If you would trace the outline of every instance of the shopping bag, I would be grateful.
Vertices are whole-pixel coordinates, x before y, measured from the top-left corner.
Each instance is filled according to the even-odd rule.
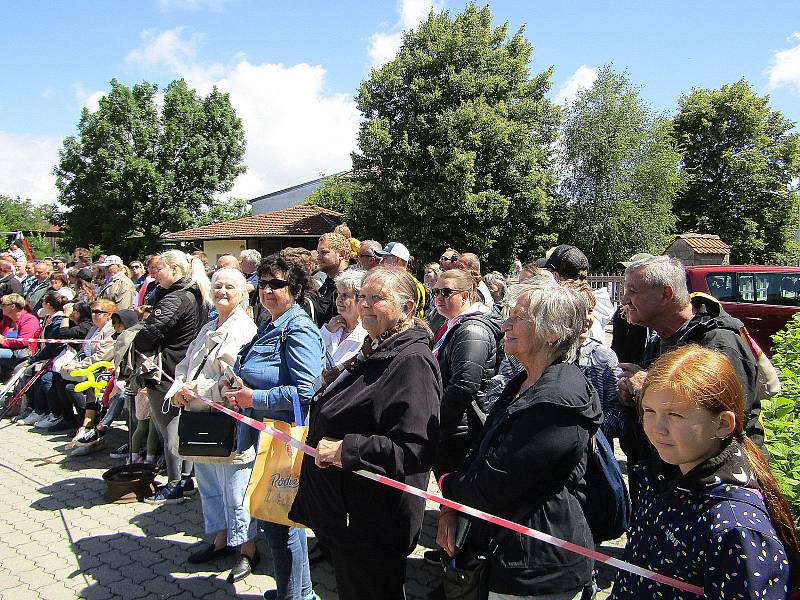
[[[258,519],[287,526],[302,528],[306,526],[288,519],[288,515],[298,490],[303,454],[295,448],[262,431],[259,440],[259,448],[245,498],[245,504],[251,516]],[[264,419],[264,423],[300,442],[305,442],[308,429],[306,425],[292,425],[283,421]],[[302,423],[302,415],[299,411],[299,400],[295,399],[295,412],[297,421]]]

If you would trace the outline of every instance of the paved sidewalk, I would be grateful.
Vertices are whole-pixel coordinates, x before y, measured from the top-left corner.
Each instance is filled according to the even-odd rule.
[[[22,600],[39,598],[49,600],[72,599],[142,598],[207,599],[225,598],[260,599],[265,590],[273,589],[272,568],[262,535],[258,541],[263,559],[253,575],[234,585],[225,582],[232,558],[221,559],[208,571],[204,565],[189,565],[185,560],[202,535],[202,519],[198,497],[177,505],[155,507],[141,503],[123,505],[107,504],[102,497],[106,486],[101,478],[104,471],[123,462],[108,458],[108,451],[127,441],[123,430],[112,431],[105,451],[88,456],[71,458],[63,453],[67,436],[39,434],[5,420],[0,423],[0,599]],[[433,546],[435,507],[430,504],[426,513],[426,526],[419,546],[409,560],[407,590],[409,599],[422,599],[435,583],[438,571],[421,560],[423,550]],[[338,599],[331,565],[323,562],[311,568],[316,593],[324,600]],[[609,572],[603,571],[600,583],[607,589]]]

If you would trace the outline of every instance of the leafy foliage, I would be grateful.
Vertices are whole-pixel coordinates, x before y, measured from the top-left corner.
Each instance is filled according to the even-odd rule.
[[[346,220],[364,235],[385,241],[398,240],[407,244],[418,257],[437,256],[447,245],[476,252],[491,267],[505,268],[514,256],[539,253],[555,239],[547,233],[550,210],[554,202],[555,173],[552,164],[552,148],[556,137],[559,112],[545,96],[551,85],[551,69],[532,76],[529,71],[532,49],[521,29],[509,37],[506,24],[493,28],[491,10],[470,4],[453,20],[447,12],[433,13],[416,29],[405,33],[397,58],[372,73],[360,87],[356,102],[364,117],[359,134],[359,151],[352,155],[354,168],[366,188],[346,211]]]
[[[795,124],[769,108],[769,97],[757,97],[745,79],[717,90],[698,89],[680,99],[680,110],[674,121],[675,135],[683,155],[683,167],[689,177],[688,185],[675,203],[679,230],[717,234],[732,247],[731,263],[754,264],[785,261],[791,238],[797,228],[800,196],[791,181],[800,175],[800,133],[789,133]]]
[[[245,198],[230,198],[228,199],[214,199],[208,208],[198,219],[195,226],[201,226],[224,222],[250,216],[250,204]]]
[[[766,436],[766,446],[771,455],[770,463],[779,485],[793,510],[796,525],[800,526],[800,313],[797,313],[784,330],[773,335],[773,363],[778,371],[782,386],[782,392],[767,400],[762,401],[762,415]]]
[[[306,204],[315,205],[347,215],[353,213],[353,202],[359,202],[364,191],[364,184],[356,179],[333,176],[324,180],[321,186],[310,195],[306,200]]]
[[[556,221],[560,242],[572,244],[582,249],[591,259],[593,269],[610,269],[618,262],[638,252],[661,253],[666,246],[674,226],[672,203],[683,184],[684,177],[678,168],[680,158],[671,136],[671,124],[663,118],[654,118],[640,100],[638,91],[631,84],[626,74],[616,73],[607,65],[601,69],[593,86],[578,95],[573,104],[567,108],[561,132],[559,217]]]
[[[53,204],[48,203],[36,205],[29,199],[13,198],[9,196],[0,194],[0,231],[20,231],[31,232],[24,235],[33,255],[39,257],[53,254],[54,250],[50,243],[45,239],[43,235],[35,232],[39,231],[43,232],[47,231],[51,223],[55,223],[59,217],[58,212]]]
[[[155,102],[156,86],[145,82],[129,88],[112,79],[110,93],[101,99],[98,110],[92,113],[84,108],[78,126],[78,135],[65,138],[56,172],[61,202],[68,207],[64,220],[69,240],[77,245],[98,244],[107,251],[129,256],[142,255],[156,248],[163,233],[192,227],[213,206],[215,194],[230,190],[236,177],[245,170],[241,163],[245,145],[241,122],[234,112],[228,97],[215,88],[205,98],[188,88],[183,80],[175,80],[166,87],[161,110]]]

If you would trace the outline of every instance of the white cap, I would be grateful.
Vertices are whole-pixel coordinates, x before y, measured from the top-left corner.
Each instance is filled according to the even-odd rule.
[[[124,264],[122,260],[119,256],[115,255],[107,255],[103,262],[100,263],[96,266],[103,267],[107,267],[111,265],[122,265]]]
[[[390,242],[381,250],[375,250],[375,254],[382,257],[388,255],[392,255],[408,263],[410,259],[410,253],[406,246],[399,242]]]

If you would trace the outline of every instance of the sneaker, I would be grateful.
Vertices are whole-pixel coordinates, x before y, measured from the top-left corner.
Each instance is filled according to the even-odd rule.
[[[24,425],[34,425],[44,419],[47,416],[44,414],[37,413],[33,410],[28,416],[21,420],[17,423]]]
[[[156,505],[182,503],[185,499],[183,492],[182,481],[178,480],[168,483],[157,490],[156,493],[151,496],[144,498],[145,503]]]
[[[194,485],[192,477],[188,477],[181,480],[182,489],[185,496],[192,496],[198,491]]]
[[[71,457],[87,455],[102,449],[105,445],[104,440],[100,438],[91,443],[78,445],[74,448],[70,454]]]
[[[47,415],[42,419],[37,422],[34,426],[37,429],[44,429],[58,422],[56,421],[60,422],[64,419],[61,417],[57,417],[51,413]]]
[[[33,409],[27,409],[18,415],[12,418],[11,417],[11,422],[15,423],[19,425],[25,425],[24,420],[34,413]]]
[[[65,419],[59,416],[54,423],[40,430],[46,433],[63,433],[72,431],[73,432],[77,430],[79,426],[77,422],[73,419]],[[70,437],[74,437],[74,434]]]
[[[118,459],[127,458],[129,454],[129,447],[127,443],[122,446],[111,452],[110,455],[111,458]]]
[[[428,550],[423,553],[423,560],[427,563],[431,565],[437,566],[441,566],[441,562],[442,554],[441,550],[437,549]]]
[[[101,431],[93,428],[83,432],[83,434],[75,439],[76,445],[80,446],[94,444],[104,439],[106,431],[104,430]]]

